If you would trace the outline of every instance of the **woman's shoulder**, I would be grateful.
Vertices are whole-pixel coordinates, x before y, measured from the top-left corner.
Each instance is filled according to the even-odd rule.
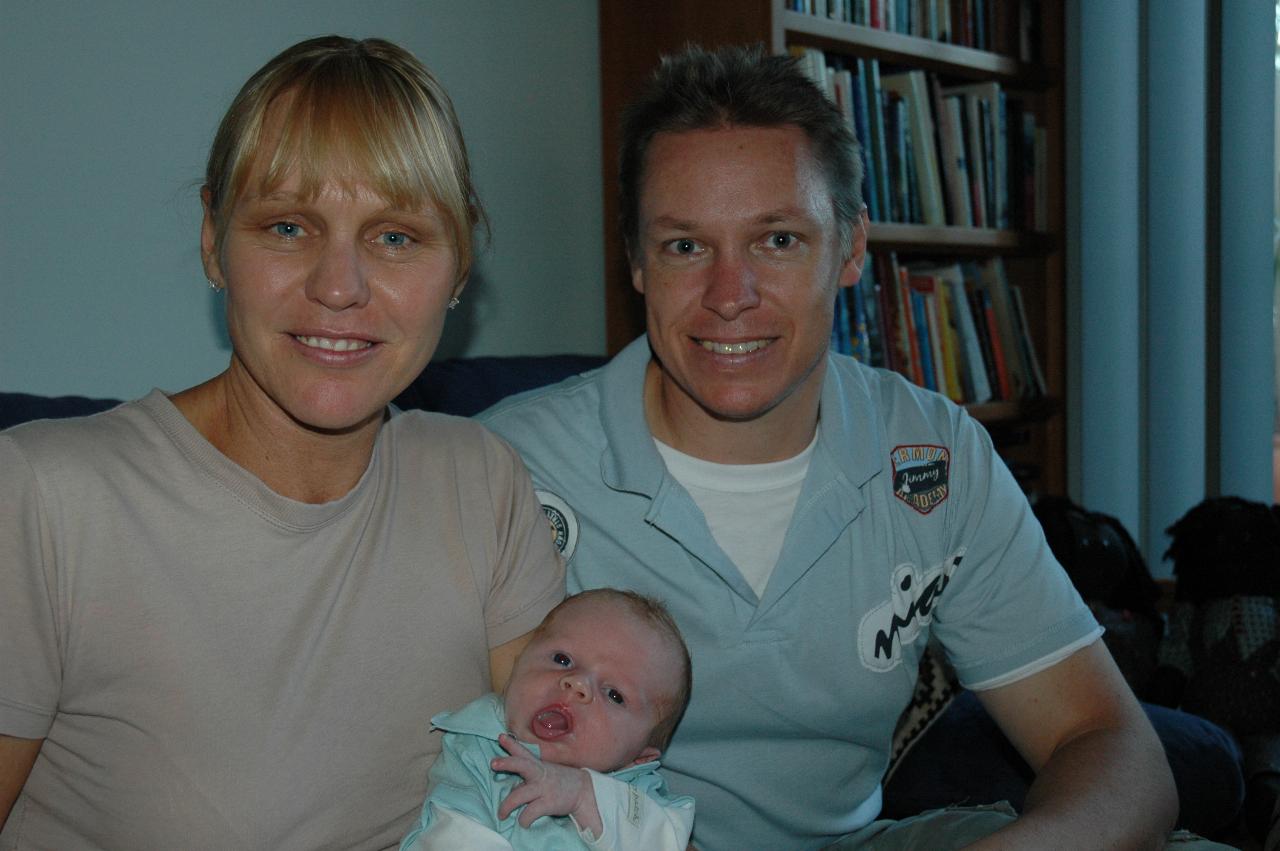
[[[99,455],[112,447],[120,448],[134,442],[145,444],[148,436],[160,430],[152,411],[156,396],[164,397],[159,390],[145,397],[119,404],[106,410],[88,415],[31,420],[0,431],[0,438],[32,458],[49,457],[66,460],[82,455]]]
[[[397,453],[408,452],[438,456],[449,459],[455,464],[478,463],[489,465],[495,463],[508,464],[519,458],[509,444],[484,424],[468,417],[414,409],[396,412],[387,426],[394,431]]]

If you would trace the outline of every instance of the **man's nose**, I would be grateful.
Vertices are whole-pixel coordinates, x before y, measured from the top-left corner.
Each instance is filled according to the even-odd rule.
[[[749,258],[736,253],[722,253],[714,259],[707,272],[708,276],[701,305],[727,321],[733,321],[743,312],[759,305],[760,301],[756,271]]]
[[[593,692],[585,678],[576,672],[565,674],[561,679],[561,688],[565,693],[567,699],[583,703],[590,703],[593,698]]]

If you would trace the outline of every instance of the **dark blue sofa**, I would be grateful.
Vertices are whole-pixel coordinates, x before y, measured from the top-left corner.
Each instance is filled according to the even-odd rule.
[[[982,804],[1004,799],[1021,809],[1032,773],[971,693],[962,692],[953,699],[935,702],[933,716],[913,729],[918,730],[894,768],[885,787],[884,814],[897,817],[952,804]],[[1245,794],[1238,747],[1223,730],[1195,716],[1150,705],[1147,709],[1168,752],[1178,786],[1182,812],[1178,825],[1206,836],[1216,836],[1235,822]],[[512,393],[542,386],[603,364],[599,356],[557,355],[545,356],[461,358],[432,363],[396,400],[397,406],[471,416]],[[72,396],[52,397],[0,392],[0,429],[33,419],[87,415],[116,405],[118,400]]]

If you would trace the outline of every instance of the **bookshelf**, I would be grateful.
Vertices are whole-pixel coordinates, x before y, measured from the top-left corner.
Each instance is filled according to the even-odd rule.
[[[1036,57],[1022,56],[1008,25],[1026,0],[913,0],[917,8],[949,5],[988,6],[1004,37],[995,37],[996,49],[983,50],[788,9],[786,0],[657,0],[640,4],[624,0],[599,0],[604,188],[606,227],[606,332],[610,352],[616,352],[644,330],[643,303],[631,288],[624,248],[616,231],[618,122],[630,95],[655,66],[660,56],[693,41],[707,47],[738,43],[763,43],[774,53],[810,47],[847,60],[877,60],[881,69],[926,71],[946,86],[994,81],[1034,112],[1044,133],[1041,217],[1035,229],[1006,229],[872,220],[868,246],[872,255],[893,252],[902,263],[980,263],[999,257],[1010,282],[1018,286],[1025,304],[1026,328],[1044,373],[1044,393],[1034,398],[1000,400],[968,405],[969,412],[988,427],[1001,452],[1027,488],[1044,493],[1065,493],[1065,217],[1063,175],[1064,155],[1064,16],[1062,0],[1037,1]],[[849,0],[855,6],[894,0]]]

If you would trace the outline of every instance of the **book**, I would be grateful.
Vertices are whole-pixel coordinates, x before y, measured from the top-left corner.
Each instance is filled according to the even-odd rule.
[[[944,102],[940,85],[935,75],[928,75],[931,106],[933,111],[948,223],[961,226],[972,226],[963,153],[963,142],[957,129],[958,119]]]
[[[881,76],[882,88],[897,94],[907,106],[911,140],[912,158],[916,172],[914,186],[919,195],[922,222],[932,225],[945,225],[947,221],[944,205],[942,182],[935,142],[935,131],[931,108],[928,82],[924,70],[915,69]]]
[[[928,322],[926,313],[924,293],[906,284],[905,289],[912,321],[913,353],[918,365],[918,377],[917,384],[931,390],[938,390],[935,374]]]
[[[867,110],[868,137],[860,140],[864,147],[864,168],[872,177],[868,182],[873,184],[880,204],[880,221],[895,221],[889,198],[890,185],[888,157],[886,143],[883,97],[880,82],[879,61],[874,59],[857,58],[856,62],[857,78],[864,88],[864,98]],[[877,218],[873,212],[872,219]]]
[[[974,227],[988,227],[985,170],[986,156],[984,150],[982,124],[979,101],[975,96],[966,94],[944,95],[946,99],[954,99],[959,105],[965,140],[966,164],[971,193],[971,210]]]
[[[885,350],[882,311],[882,297],[879,286],[877,265],[870,254],[864,260],[863,272],[859,284],[862,288],[867,331],[867,342],[869,354],[869,362],[872,366],[881,367],[887,366]]]
[[[998,385],[1000,389],[1000,399],[1005,400],[1012,400],[1016,398],[1004,355],[1004,347],[1000,338],[1000,332],[989,290],[984,287],[977,290],[981,302],[982,314],[992,355],[992,360],[998,379]]]
[[[864,84],[847,69],[841,69],[836,72],[837,91],[842,99],[849,102],[848,108],[841,104],[842,112],[845,112],[855,135],[866,152],[865,140],[870,137],[870,118]],[[867,204],[870,217],[874,220],[883,220],[878,189],[869,157],[863,156],[863,179],[862,192],[864,200]]]
[[[1043,371],[1041,367],[1031,335],[1027,319],[1022,290],[1020,286],[1012,285],[1010,291],[1012,298],[1017,329],[1023,357],[1030,369],[1031,388],[1034,396],[1043,398],[1047,393],[1047,387]]]
[[[971,314],[982,352],[983,363],[986,373],[991,395],[988,401],[1003,399],[1000,382],[990,338],[981,290],[976,286],[976,271],[969,265],[965,265],[965,293],[969,302]]]
[[[910,180],[909,153],[905,112],[902,99],[896,93],[886,92],[884,113],[886,136],[888,140],[888,161],[892,210],[891,220],[897,222],[912,222],[909,184]]]
[[[962,381],[968,401],[978,403],[991,401],[992,392],[982,346],[966,289],[963,270],[957,263],[940,268],[938,275],[945,283],[949,310],[957,340]]]
[[[999,83],[995,81],[977,83],[946,87],[942,91],[943,95],[972,95],[980,100],[980,112],[984,113],[981,119],[983,126],[984,148],[987,158],[985,173],[989,203],[988,208],[988,227],[1010,228],[1009,214],[1008,163],[1005,122],[1006,103],[1004,93]]]
[[[907,278],[907,270],[897,265],[896,258],[892,258],[895,276],[896,312],[897,310],[902,353],[902,367],[898,370],[909,379],[920,386],[924,386],[924,374],[919,341]]]
[[[946,346],[944,352],[950,355],[947,367],[949,383],[959,389],[960,401],[979,403],[992,400],[992,392],[988,377],[988,368],[967,291],[964,271],[958,263],[920,268],[919,272],[928,274],[934,278],[934,290],[939,300],[939,315]]]
[[[895,259],[893,252],[876,255],[867,262],[874,262],[876,270],[877,293],[885,368],[907,374],[904,345],[897,305]]]
[[[1002,258],[994,257],[987,260],[980,266],[984,288],[989,296],[995,319],[995,326],[1010,386],[1009,399],[1026,399],[1034,396],[1029,366],[1024,361],[1020,346],[1012,300]]]
[[[930,345],[933,356],[936,390],[959,403],[963,402],[963,397],[954,368],[954,356],[947,330],[947,319],[945,315],[945,304],[935,286],[924,294],[926,317],[928,321]],[[937,284],[934,279],[930,278],[931,285]]]

